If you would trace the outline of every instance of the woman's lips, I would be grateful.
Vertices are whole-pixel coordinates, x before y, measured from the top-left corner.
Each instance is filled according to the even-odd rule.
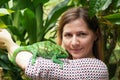
[[[72,52],[76,53],[81,52],[82,48],[78,49],[71,49]]]

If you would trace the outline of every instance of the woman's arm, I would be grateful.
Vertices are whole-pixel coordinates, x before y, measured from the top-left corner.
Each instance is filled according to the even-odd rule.
[[[18,65],[19,66],[24,70],[27,66],[29,61],[32,56],[32,54],[31,53],[26,51],[21,51],[23,52],[19,52],[16,57],[16,62]]]
[[[17,55],[15,60],[18,66],[22,68],[24,70],[27,66],[28,62],[32,55],[31,53],[26,51],[21,51],[23,52],[19,52]],[[8,54],[9,58],[11,56],[13,56],[14,51],[18,48],[20,47],[15,43],[13,41],[9,41],[5,44],[7,45]]]
[[[7,49],[8,53],[8,56],[11,57],[12,57],[15,50],[20,47],[21,46],[19,46],[13,41],[11,36],[9,32],[5,29],[0,29],[0,48],[1,48]],[[24,70],[26,67],[28,62],[32,55],[30,52],[24,51],[25,52],[21,51],[23,52],[18,53],[15,60],[19,67],[20,67]]]

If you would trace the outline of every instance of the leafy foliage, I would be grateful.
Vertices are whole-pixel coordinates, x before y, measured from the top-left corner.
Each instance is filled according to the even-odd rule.
[[[103,1],[99,0],[90,0],[89,4],[90,10],[89,12],[90,16],[93,16],[100,11],[107,9],[110,4],[112,1],[113,0],[101,0]]]

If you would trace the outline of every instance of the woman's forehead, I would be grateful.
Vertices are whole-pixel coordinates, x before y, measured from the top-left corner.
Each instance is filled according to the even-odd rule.
[[[88,25],[86,23],[83,19],[77,19],[75,20],[70,22],[64,25],[64,29],[68,28],[66,29],[74,28],[72,29],[76,28],[74,29],[78,28],[77,29],[81,28],[79,29],[85,28],[83,29],[88,29]]]

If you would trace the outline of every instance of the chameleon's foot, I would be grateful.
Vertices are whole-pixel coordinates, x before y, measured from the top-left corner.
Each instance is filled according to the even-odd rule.
[[[31,61],[32,66],[33,64],[34,66],[35,61],[33,58]]]
[[[68,59],[65,59],[65,63],[69,64],[70,63]]]
[[[64,68],[64,64],[69,64],[70,63],[68,59],[65,59],[65,61],[60,63],[59,66],[60,64],[60,69],[63,69]]]
[[[63,64],[60,64],[60,69],[63,69]]]

